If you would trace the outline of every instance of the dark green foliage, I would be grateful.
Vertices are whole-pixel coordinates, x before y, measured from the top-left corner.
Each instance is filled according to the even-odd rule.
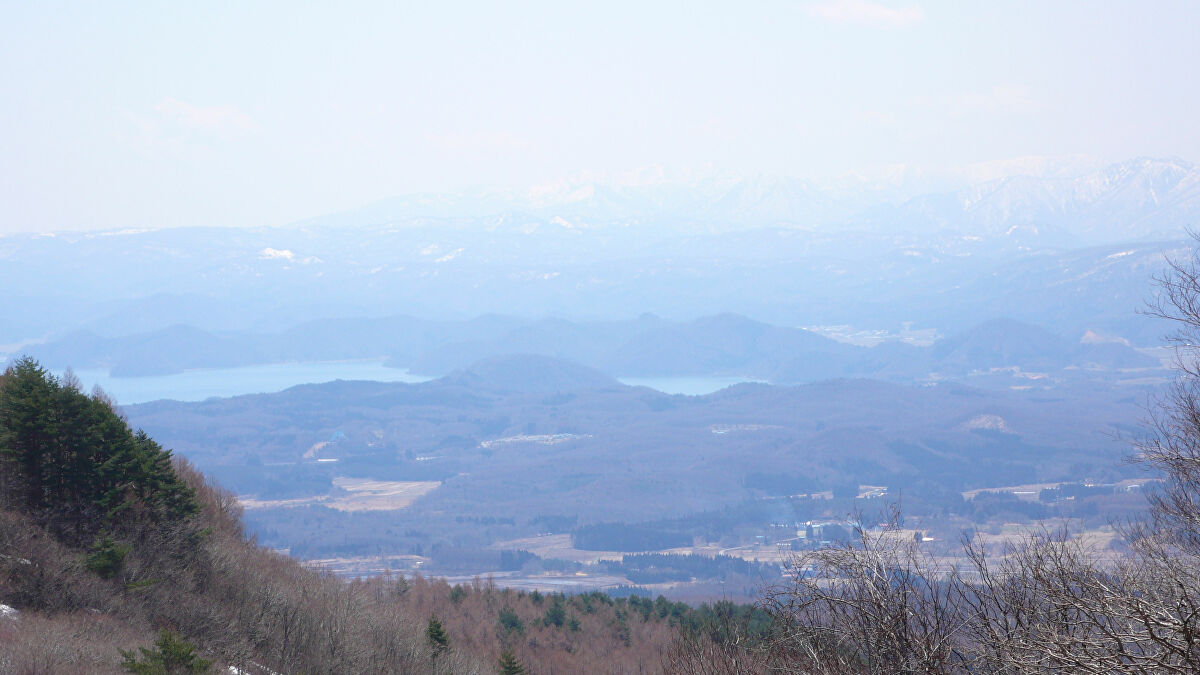
[[[455,585],[450,592],[450,600],[456,605],[462,601],[467,595],[467,590],[460,585]]]
[[[651,525],[622,523],[598,523],[579,527],[572,534],[572,542],[574,547],[585,550],[631,551],[650,551],[692,545],[692,536],[687,532],[662,528]]]
[[[859,493],[859,483],[856,481],[849,481],[834,485],[832,489],[832,494],[835,499],[855,499]]]
[[[426,632],[426,638],[434,652],[435,655],[439,654],[449,648],[449,637],[440,621],[436,616],[431,616],[428,622]]]
[[[44,517],[57,537],[79,544],[94,538],[99,532],[119,534],[141,527],[179,521],[195,514],[198,508],[193,491],[176,475],[170,454],[141,431],[134,433],[103,395],[84,396],[73,377],[55,378],[31,358],[18,359],[7,371],[0,386],[0,462],[4,464],[3,503]],[[103,551],[95,550],[96,564],[110,571],[119,560],[117,542],[110,542]]]
[[[561,596],[555,595],[551,605],[547,610],[543,619],[543,624],[546,626],[562,627],[566,619],[566,614],[564,605]]]
[[[627,648],[631,643],[631,633],[626,614],[621,609],[617,609],[614,613],[615,618],[612,624],[616,638],[622,642]]]
[[[194,646],[181,639],[171,632],[163,629],[155,643],[155,649],[138,648],[139,654],[132,651],[120,650],[124,659],[123,666],[128,672],[138,675],[178,675],[210,672],[212,662],[199,657]]]
[[[687,633],[706,636],[716,644],[731,644],[742,638],[752,645],[760,644],[768,640],[772,633],[772,616],[762,609],[753,605],[736,604],[728,601],[719,601],[711,605],[703,604],[698,608],[690,609],[679,614],[678,619],[673,621]]]
[[[56,393],[53,378],[32,359],[21,359],[8,369],[0,395],[0,453],[12,466],[5,468],[8,480],[6,487],[18,493],[17,497],[32,509],[41,509],[46,502],[47,492],[55,487],[57,482],[46,476],[54,467],[55,462],[53,442],[54,421],[52,412]]]
[[[538,558],[528,551],[520,550],[502,550],[500,553],[500,569],[506,571],[513,571],[520,570],[523,565]]]
[[[551,532],[565,532],[571,529],[577,524],[578,516],[544,515],[539,515],[529,520],[529,525],[533,526],[537,526]]]
[[[120,544],[106,535],[97,538],[90,548],[85,563],[87,568],[101,577],[107,579],[116,575],[130,550],[129,546]]]
[[[767,473],[757,472],[748,474],[743,480],[743,485],[748,488],[760,490],[771,495],[790,495],[815,491],[820,489],[821,485],[809,475],[800,473],[791,473],[777,472]]]
[[[504,650],[499,659],[498,666],[498,672],[502,675],[523,675],[526,671],[510,650]]]
[[[498,614],[498,624],[503,635],[514,634],[523,634],[525,629],[524,624],[515,612],[510,607],[503,607]]]
[[[1044,503],[1021,500],[1015,495],[1009,493],[989,492],[981,492],[965,505],[969,515],[976,523],[983,524],[1002,515],[1006,522],[1020,522],[1025,519],[1033,519],[1040,520],[1050,517],[1050,509]],[[1111,494],[1112,490],[1107,490]]]
[[[687,581],[693,578],[702,579],[722,579],[732,576],[755,576],[768,579],[779,577],[779,565],[755,563],[731,556],[719,555],[713,557],[690,555],[651,553],[624,555],[620,561],[606,561],[601,564],[611,572],[623,575],[636,584],[660,583],[667,581]]]

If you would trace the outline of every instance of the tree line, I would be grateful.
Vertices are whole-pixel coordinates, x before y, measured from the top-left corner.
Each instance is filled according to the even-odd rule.
[[[110,577],[144,529],[175,524],[191,519],[199,509],[194,490],[181,480],[174,469],[172,455],[141,430],[133,432],[110,400],[99,390],[89,396],[81,392],[78,381],[71,375],[55,378],[31,358],[18,359],[0,378],[0,504],[30,514],[42,521],[59,540],[72,545],[91,544],[89,563],[99,572]]]

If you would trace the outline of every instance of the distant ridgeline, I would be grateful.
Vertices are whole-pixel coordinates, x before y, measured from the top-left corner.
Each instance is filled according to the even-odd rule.
[[[177,476],[170,453],[141,431],[133,432],[101,392],[91,397],[80,392],[74,380],[53,378],[32,359],[21,359],[0,377],[0,494],[3,504],[37,516],[57,537],[75,545],[91,543],[94,550],[88,564],[110,576],[128,549],[113,539],[135,540],[142,529],[187,520],[198,511],[195,492]]]

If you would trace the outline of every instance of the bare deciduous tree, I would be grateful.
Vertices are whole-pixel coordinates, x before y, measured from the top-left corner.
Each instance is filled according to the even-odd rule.
[[[898,509],[891,512],[888,525],[877,531],[857,527],[855,541],[798,555],[789,565],[790,583],[767,591],[763,603],[776,619],[779,630],[771,648],[782,672],[813,673],[952,673],[971,658],[963,649],[964,619],[954,601],[957,577],[919,547],[912,537],[900,534]]]
[[[1001,673],[1006,675],[1200,673],[1200,255],[1194,252],[1188,259],[1170,261],[1167,271],[1156,280],[1159,290],[1147,313],[1174,323],[1176,379],[1159,398],[1150,415],[1145,436],[1135,442],[1136,458],[1164,476],[1163,487],[1151,495],[1147,520],[1121,528],[1130,550],[1118,560],[1107,560],[1066,530],[1033,532],[992,556],[978,538],[964,543],[964,567],[948,569],[890,526],[875,531],[859,530],[856,542],[803,554],[792,562],[790,583],[767,591],[762,602],[781,628],[764,650],[774,671],[802,673]]]

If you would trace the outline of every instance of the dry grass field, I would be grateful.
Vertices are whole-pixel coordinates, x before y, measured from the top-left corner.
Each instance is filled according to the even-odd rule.
[[[325,495],[305,498],[278,500],[263,500],[247,497],[238,498],[241,505],[247,509],[275,507],[294,507],[312,505],[320,505],[347,512],[400,510],[408,507],[417,499],[433,491],[442,484],[438,481],[385,481],[339,477],[333,480],[335,487],[349,494]]]

